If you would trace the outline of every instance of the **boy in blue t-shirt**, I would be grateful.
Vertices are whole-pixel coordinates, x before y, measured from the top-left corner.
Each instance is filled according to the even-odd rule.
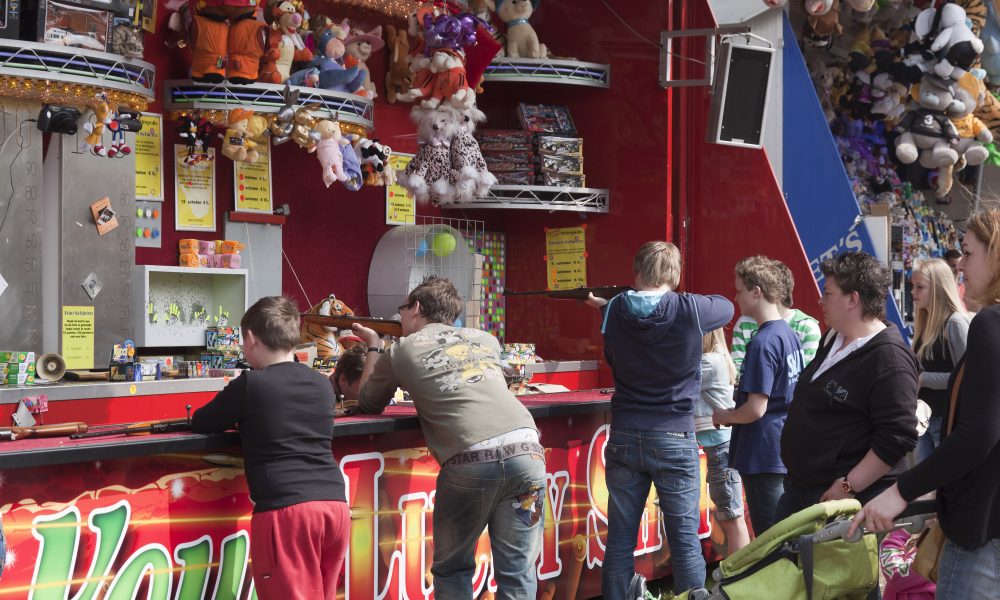
[[[736,266],[736,300],[742,314],[754,319],[760,328],[748,343],[734,409],[714,411],[713,420],[719,425],[733,425],[730,452],[730,467],[736,469],[742,477],[754,531],[758,535],[773,525],[777,504],[784,491],[785,468],[780,457],[780,438],[797,380],[804,363],[801,344],[796,334],[781,317],[779,302],[785,297],[783,264],[760,255],[742,259]]]

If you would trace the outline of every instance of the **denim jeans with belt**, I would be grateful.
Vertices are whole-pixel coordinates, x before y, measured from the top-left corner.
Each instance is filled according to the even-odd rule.
[[[435,598],[445,600],[473,598],[472,584],[476,563],[474,551],[478,540],[484,529],[488,527],[493,558],[494,573],[498,588],[496,599],[535,600],[537,585],[536,562],[542,546],[546,470],[543,457],[536,454],[524,454],[488,462],[443,466],[437,478],[433,523],[434,553],[432,571]]]
[[[671,553],[674,592],[679,593],[705,584],[706,567],[699,538],[700,470],[695,432],[679,433],[622,429],[611,429],[605,452],[606,477],[609,494],[608,535],[602,574],[602,594],[605,600],[624,600],[628,585],[634,573],[634,552],[641,518],[649,492],[651,483],[655,486]]]
[[[946,539],[939,564],[939,573],[937,585],[937,597],[942,599],[983,600],[995,599],[1000,589],[1000,538],[995,538],[988,541],[985,546],[977,550],[967,550],[955,545]]]

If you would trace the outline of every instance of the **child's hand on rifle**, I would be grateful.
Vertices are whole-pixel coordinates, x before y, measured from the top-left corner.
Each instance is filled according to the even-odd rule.
[[[595,296],[592,292],[589,292],[587,299],[584,301],[587,305],[597,309],[604,307],[608,302],[608,300],[600,297]]]

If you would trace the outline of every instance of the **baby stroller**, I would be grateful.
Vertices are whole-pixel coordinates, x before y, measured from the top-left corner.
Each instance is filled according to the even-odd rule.
[[[677,600],[832,600],[863,600],[878,583],[878,542],[875,534],[858,529],[852,541],[844,538],[851,520],[862,506],[856,499],[823,502],[796,513],[776,524],[739,551],[721,562],[712,577],[716,582],[711,591],[699,588],[678,596]],[[897,519],[896,524],[914,534],[924,528],[925,515]],[[931,503],[919,503],[921,508],[931,508]],[[915,512],[917,502],[906,511]]]

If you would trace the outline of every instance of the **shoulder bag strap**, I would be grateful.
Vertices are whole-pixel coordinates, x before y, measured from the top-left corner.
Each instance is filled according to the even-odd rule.
[[[954,428],[954,424],[958,398],[959,391],[961,387],[964,376],[965,365],[963,362],[955,378],[951,394],[948,418],[945,435],[949,435]]]

